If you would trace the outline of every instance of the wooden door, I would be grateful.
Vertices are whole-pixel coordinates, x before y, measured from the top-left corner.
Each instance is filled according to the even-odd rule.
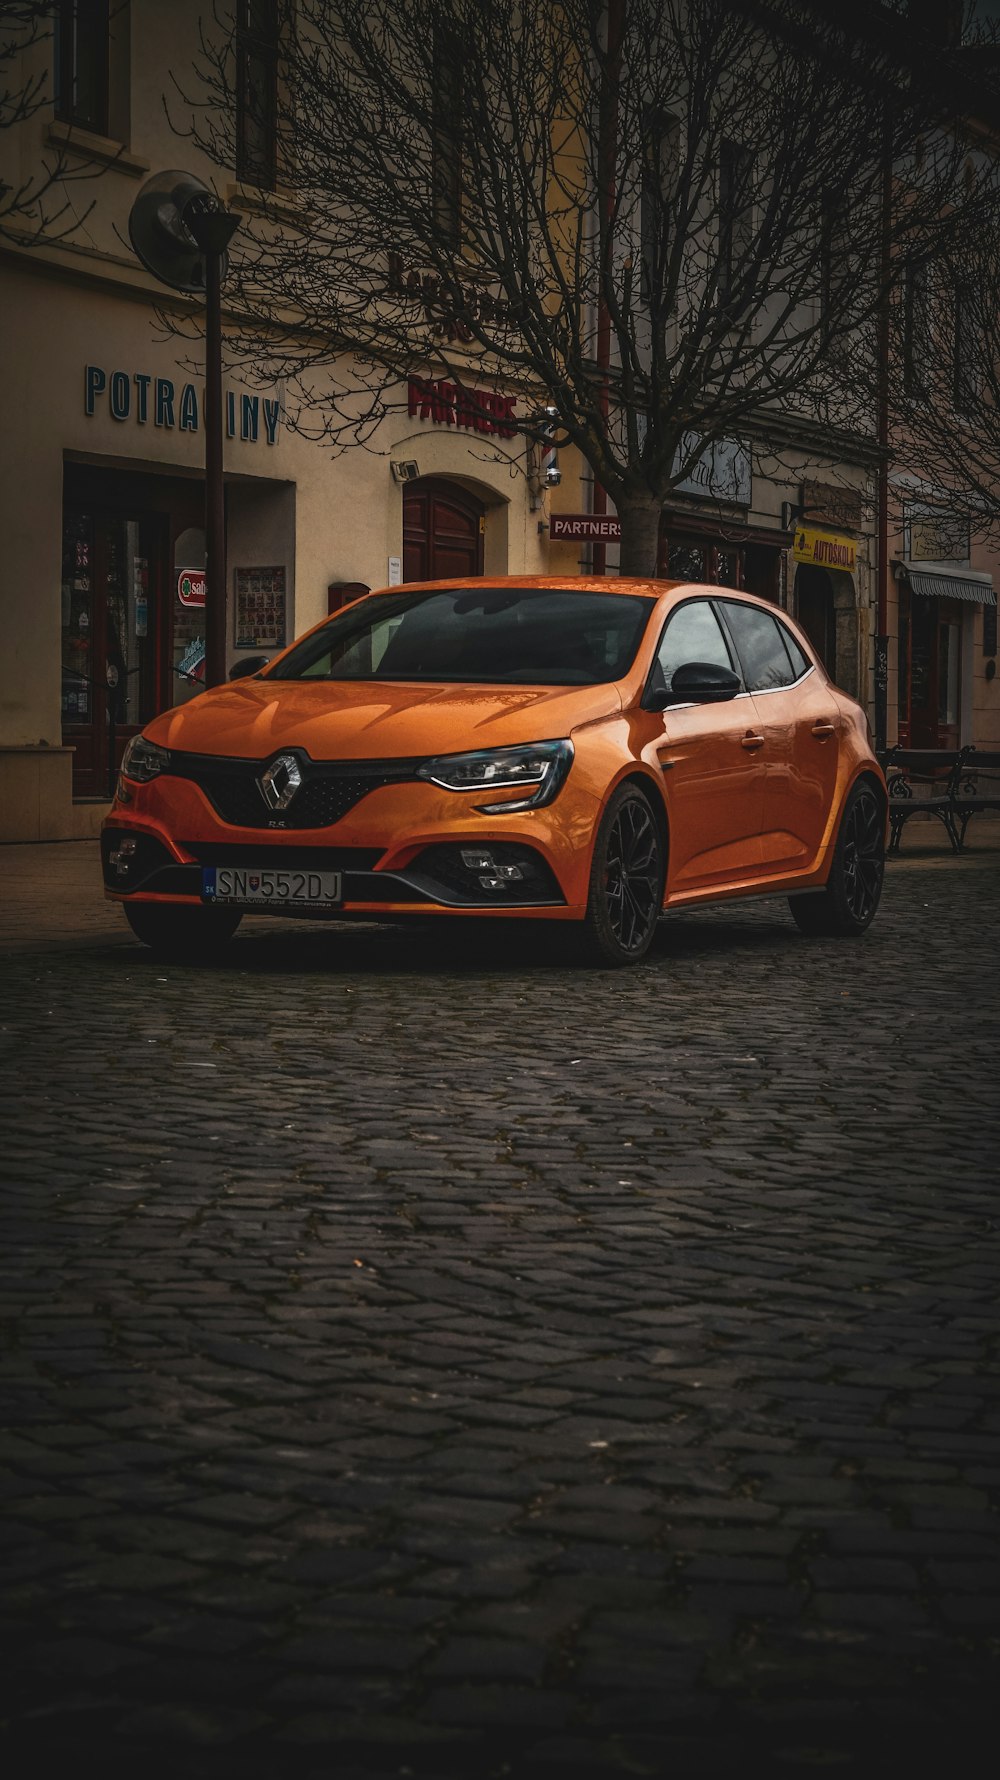
[[[442,480],[429,478],[405,487],[403,497],[403,582],[476,577],[483,574],[483,536],[485,525],[483,505],[458,485]]]

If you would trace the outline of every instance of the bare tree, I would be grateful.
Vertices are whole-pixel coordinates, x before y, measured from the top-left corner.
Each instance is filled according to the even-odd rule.
[[[653,573],[662,503],[719,440],[747,439],[774,456],[805,448],[830,461],[872,448],[879,374],[886,375],[884,322],[916,265],[948,265],[951,284],[974,284],[998,238],[998,168],[983,142],[970,154],[966,115],[971,76],[961,49],[930,40],[899,6],[838,0],[457,0],[276,0],[270,54],[243,41],[223,0],[218,0],[191,89],[190,130],[218,164],[254,172],[251,148],[273,113],[277,140],[231,281],[238,351],[286,377],[328,442],[377,444],[377,429],[411,376],[528,392],[555,408],[559,441],[576,445],[621,515],[623,572]],[[934,432],[936,391],[918,414],[902,369],[887,382],[910,455]],[[948,474],[963,473],[952,386],[949,392]],[[979,439],[984,472],[975,479],[985,521],[990,428]],[[974,108],[987,116],[994,99],[985,87]],[[986,317],[981,313],[978,352],[988,357]]]
[[[28,123],[53,102],[52,55],[44,66],[31,67],[32,52],[54,42],[59,7],[58,0],[0,0],[0,133]],[[54,144],[43,159],[32,158],[31,169],[7,182],[0,179],[0,235],[24,245],[60,238],[78,226],[93,205],[89,202],[81,214],[70,204],[64,188],[69,180],[92,177],[97,169],[89,164],[80,165],[78,155],[70,156],[70,144]]]

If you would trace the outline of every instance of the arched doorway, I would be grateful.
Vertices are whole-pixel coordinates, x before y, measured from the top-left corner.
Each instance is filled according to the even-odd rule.
[[[826,570],[812,565],[800,565],[796,573],[794,586],[797,618],[832,680],[838,684],[836,608],[830,577]]]
[[[424,478],[403,488],[403,582],[480,576],[483,572],[484,505],[460,486],[444,479]]]

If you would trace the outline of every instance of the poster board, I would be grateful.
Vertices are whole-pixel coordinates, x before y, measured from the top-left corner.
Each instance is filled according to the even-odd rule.
[[[284,566],[256,566],[234,569],[235,598],[234,607],[234,644],[235,648],[264,649],[284,647],[286,639],[286,571]]]

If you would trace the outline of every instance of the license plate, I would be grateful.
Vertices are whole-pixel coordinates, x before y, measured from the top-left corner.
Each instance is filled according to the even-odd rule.
[[[250,906],[282,906],[330,908],[342,901],[342,873],[336,872],[219,867],[204,867],[202,871],[202,896],[205,901]]]

